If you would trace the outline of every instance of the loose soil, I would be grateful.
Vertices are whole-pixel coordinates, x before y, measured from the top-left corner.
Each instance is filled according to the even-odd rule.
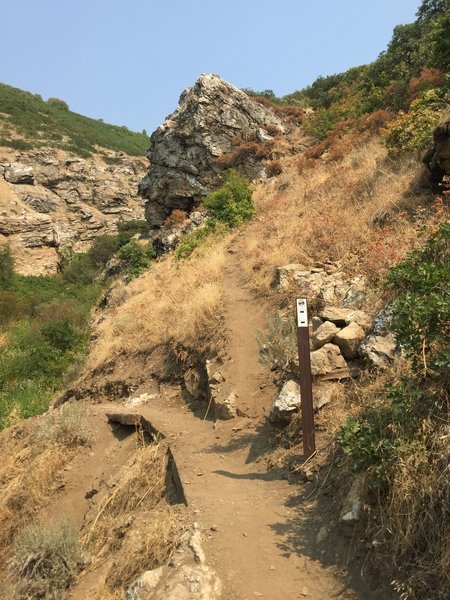
[[[131,438],[120,439],[112,435],[106,414],[119,412],[140,414],[168,438],[188,503],[189,517],[200,524],[203,530],[207,563],[215,568],[223,584],[225,600],[247,600],[258,598],[272,600],[311,599],[369,600],[374,598],[357,573],[353,573],[348,550],[351,541],[330,536],[320,545],[316,539],[323,522],[324,503],[317,505],[317,483],[290,485],[285,474],[277,470],[268,471],[264,457],[271,448],[271,432],[266,419],[276,391],[271,372],[259,362],[255,332],[266,325],[266,306],[244,285],[237,256],[239,236],[229,246],[227,264],[223,274],[225,325],[228,338],[227,354],[221,370],[225,378],[223,393],[234,391],[238,398],[238,407],[246,417],[214,422],[206,412],[206,404],[191,406],[182,399],[178,388],[161,387],[161,393],[139,406],[132,406],[128,401],[94,404],[88,408],[97,432],[97,440],[92,448],[79,455],[68,474],[66,484],[54,506],[48,508],[48,515],[58,506],[79,526],[91,500],[84,495],[97,487],[115,470],[119,471],[132,452]],[[100,583],[88,575],[70,594],[71,599],[80,600],[90,596]],[[147,391],[143,385],[132,397]]]

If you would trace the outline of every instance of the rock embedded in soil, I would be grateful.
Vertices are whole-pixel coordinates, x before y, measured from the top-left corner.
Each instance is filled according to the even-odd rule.
[[[384,369],[390,365],[394,360],[396,353],[397,346],[394,334],[390,333],[384,336],[376,335],[371,335],[362,342],[359,348],[359,352],[369,365],[375,368]]]
[[[358,355],[358,347],[365,337],[365,332],[363,328],[355,322],[351,322],[350,324],[338,332],[334,338],[333,342],[339,347],[344,357],[348,360],[355,359]]]
[[[335,307],[331,306],[326,308],[320,313],[320,317],[325,321],[333,322],[337,327],[345,327],[347,323],[345,322],[354,311],[351,309]]]
[[[338,347],[334,344],[328,343],[321,348],[311,353],[311,367],[313,376],[327,375],[328,374],[341,369],[347,368],[347,364]]]
[[[225,399],[221,399],[220,397],[216,396],[214,398],[214,414],[216,419],[227,420],[235,418],[238,414],[236,403],[237,397],[235,392],[231,392]]]
[[[361,327],[362,327],[366,334],[372,329],[373,325],[373,320],[371,316],[365,312],[360,310],[355,310],[346,316],[345,321],[347,326],[351,323],[357,323]]]
[[[288,380],[283,386],[280,392],[274,402],[270,413],[269,418],[273,425],[278,426],[288,425],[294,414],[299,413],[301,403],[300,388],[299,384],[292,380]]]
[[[12,163],[5,166],[4,169],[4,179],[10,183],[17,184],[34,184],[34,176],[33,167],[29,165],[25,165],[20,163]]]

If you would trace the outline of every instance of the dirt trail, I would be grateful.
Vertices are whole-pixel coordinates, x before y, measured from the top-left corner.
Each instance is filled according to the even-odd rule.
[[[106,415],[110,412],[139,413],[169,439],[193,519],[203,528],[207,563],[214,567],[223,582],[223,600],[247,600],[258,598],[269,600],[292,600],[302,598],[313,600],[367,600],[370,596],[350,589],[330,561],[327,567],[317,548],[311,552],[318,531],[300,515],[298,503],[299,488],[288,484],[277,472],[267,472],[264,461],[259,459],[267,448],[268,434],[266,416],[276,391],[269,371],[259,363],[255,332],[265,326],[266,316],[264,308],[243,285],[236,253],[236,240],[230,248],[223,276],[225,321],[229,341],[228,358],[221,369],[225,377],[224,388],[226,392],[233,390],[237,394],[239,407],[248,416],[226,421],[213,422],[193,413],[176,390],[165,389],[162,394],[141,405],[106,403],[91,406],[90,411],[98,422],[103,422],[98,435],[107,435],[108,428]],[[84,597],[90,593],[87,585],[82,585]],[[82,597],[76,594],[69,596],[75,600]]]

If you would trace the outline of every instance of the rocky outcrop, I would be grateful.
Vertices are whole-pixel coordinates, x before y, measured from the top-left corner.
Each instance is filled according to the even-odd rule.
[[[260,158],[269,157],[272,136],[285,130],[282,122],[273,112],[252,100],[247,94],[213,74],[202,74],[192,87],[187,88],[181,95],[178,107],[151,136],[151,146],[147,155],[150,161],[150,169],[139,185],[139,192],[146,200],[146,217],[150,225],[159,227],[174,209],[191,211],[211,189],[219,184],[221,170],[234,166],[252,180],[265,174]]]
[[[298,295],[308,297],[309,301],[318,300],[322,301],[328,305],[342,304],[343,306],[354,310],[360,308],[365,298],[364,290],[365,286],[365,280],[361,275],[351,278],[344,272],[339,262],[325,264],[319,263],[312,267],[296,263],[281,266],[276,269],[274,279],[274,288],[284,292],[294,292]],[[340,321],[345,324],[344,316]],[[353,311],[348,310],[346,314]],[[324,319],[332,321],[334,319]]]
[[[429,171],[431,180],[434,184],[438,184],[443,180],[444,176],[450,176],[450,120],[447,114],[447,118],[443,120],[433,132],[433,145],[424,155],[423,160]]]
[[[0,147],[0,243],[2,238],[10,243],[15,259],[15,269],[22,274],[50,274],[56,272],[58,265],[58,248],[70,247],[75,251],[85,251],[97,236],[116,233],[118,220],[142,219],[144,211],[143,202],[137,195],[138,183],[145,171],[145,160],[120,153],[103,152],[114,164],[108,164],[98,156],[82,159],[61,150],[42,149],[19,152]]]

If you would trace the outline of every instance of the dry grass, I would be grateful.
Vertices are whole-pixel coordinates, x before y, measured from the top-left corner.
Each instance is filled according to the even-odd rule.
[[[207,245],[197,250],[191,259],[178,262],[170,258],[155,264],[150,271],[128,285],[128,296],[122,304],[111,307],[96,326],[95,336],[98,341],[94,343],[88,367],[92,369],[111,359],[115,355],[122,353],[150,352],[157,347],[163,347],[161,361],[168,352],[182,353],[184,349],[191,349],[199,355],[216,352],[223,344],[223,335],[220,325],[222,316],[221,303],[222,294],[221,274],[225,259],[224,240],[220,241],[214,240],[214,245]]]
[[[165,564],[178,543],[181,520],[179,511],[169,505],[165,499],[166,493],[167,454],[160,446],[151,445],[138,450],[134,460],[117,482],[103,498],[94,514],[89,518],[82,535],[82,541],[92,558],[92,565],[94,569],[100,566],[104,560],[113,560],[106,579],[108,589],[115,592],[126,587],[145,571]]]
[[[316,261],[341,260],[347,273],[365,273],[373,283],[378,283],[391,265],[399,260],[410,250],[416,239],[417,227],[409,218],[399,216],[405,203],[413,200],[410,187],[419,167],[414,160],[395,165],[388,160],[385,149],[375,139],[367,144],[356,148],[342,161],[330,164],[323,161],[316,161],[314,168],[298,173],[295,163],[296,159],[284,161],[284,175],[267,183],[258,189],[257,202],[259,218],[248,227],[242,245],[242,266],[259,290],[267,290],[273,278],[274,269],[280,265],[296,262],[308,265]],[[388,226],[380,228],[380,222]]]
[[[45,506],[49,498],[56,490],[59,480],[59,476],[74,454],[74,449],[59,445],[34,444],[34,438],[29,427],[22,429],[14,428],[3,432],[0,436],[0,450],[2,457],[0,468],[0,560],[4,565],[11,552],[11,545],[18,531],[36,517],[40,509]]]

